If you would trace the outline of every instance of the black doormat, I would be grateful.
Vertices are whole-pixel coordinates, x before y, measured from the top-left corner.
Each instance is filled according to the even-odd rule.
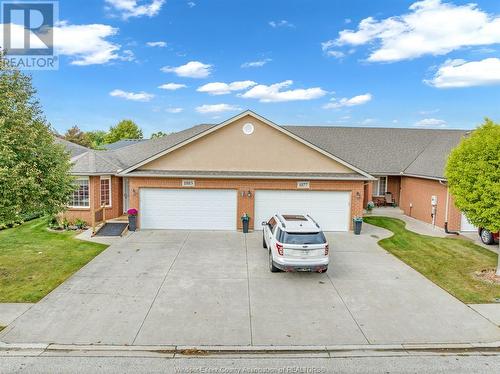
[[[110,222],[112,223],[107,223],[97,232],[96,236],[120,236],[128,224],[129,223],[118,223]]]

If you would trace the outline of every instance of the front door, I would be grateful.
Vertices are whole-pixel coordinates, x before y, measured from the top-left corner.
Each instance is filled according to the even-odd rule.
[[[129,207],[129,183],[128,178],[123,178],[123,210],[125,214],[128,211]]]

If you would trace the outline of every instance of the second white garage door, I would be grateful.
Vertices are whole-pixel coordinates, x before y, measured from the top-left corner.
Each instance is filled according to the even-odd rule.
[[[236,230],[237,198],[237,190],[211,190],[195,189],[191,190],[167,189],[140,189],[140,216],[142,229],[180,229],[203,230]]]
[[[262,229],[261,222],[266,221],[275,213],[288,214],[310,214],[320,225],[324,231],[348,231],[350,218],[350,192],[340,191],[289,191],[267,190],[258,190],[255,195],[255,229]]]

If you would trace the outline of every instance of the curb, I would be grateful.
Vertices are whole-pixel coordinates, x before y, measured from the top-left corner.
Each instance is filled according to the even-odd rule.
[[[344,345],[322,346],[205,346],[159,345],[137,346],[115,345],[90,345],[54,344],[0,343],[0,356],[103,356],[124,357],[128,356],[141,357],[159,357],[170,358],[193,357],[216,358],[232,356],[248,356],[271,357],[275,356],[312,357],[318,357],[329,358],[333,357],[372,356],[399,356],[422,355],[500,355],[500,341],[495,342],[486,343],[446,344],[403,344],[381,345]]]

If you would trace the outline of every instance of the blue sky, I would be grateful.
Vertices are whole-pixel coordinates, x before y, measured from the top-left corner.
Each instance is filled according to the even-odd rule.
[[[200,123],[219,122],[245,109],[251,109],[279,124],[449,128],[474,128],[485,116],[500,121],[500,2],[479,0],[476,7],[465,1],[392,1],[220,0],[146,0],[96,0],[76,1],[62,0],[59,5],[59,24],[55,41],[61,57],[59,71],[33,71],[34,83],[49,121],[61,133],[74,124],[85,130],[105,129],[125,118],[133,119],[142,127],[146,136],[155,131],[176,131]]]

